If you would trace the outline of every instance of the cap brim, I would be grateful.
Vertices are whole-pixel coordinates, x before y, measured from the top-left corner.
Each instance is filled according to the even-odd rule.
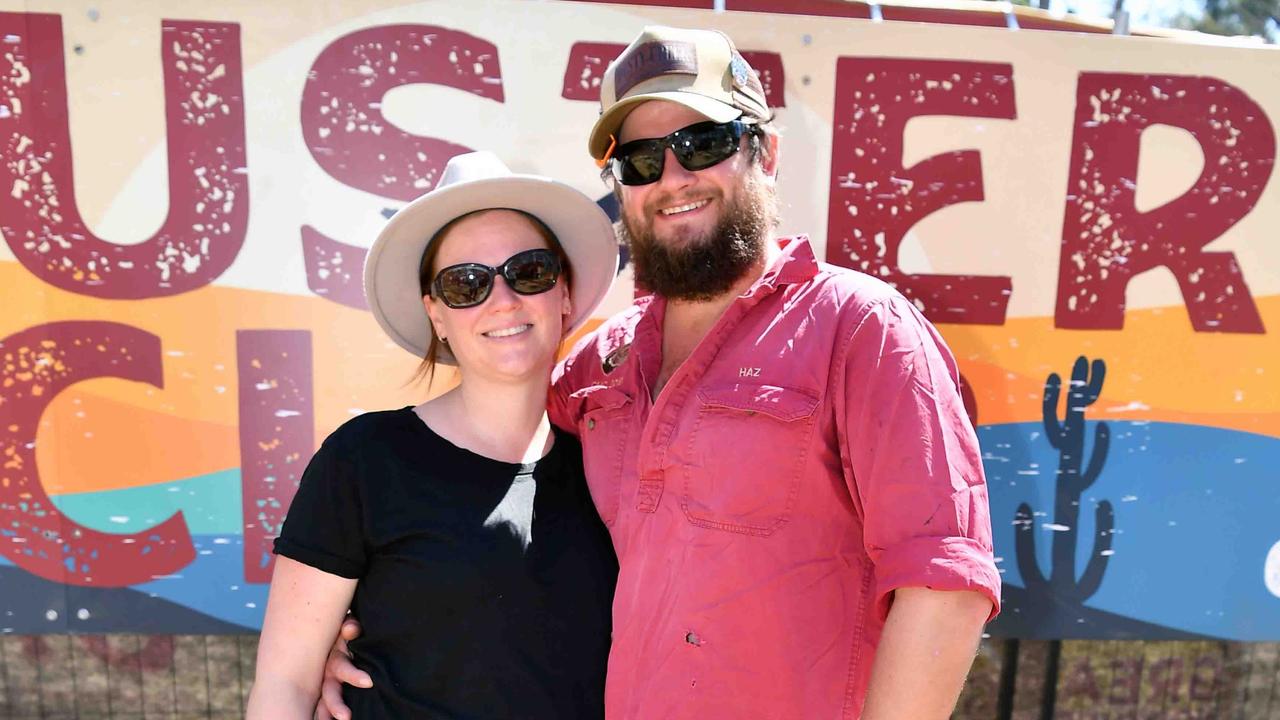
[[[600,116],[593,127],[589,139],[589,151],[592,157],[598,160],[602,159],[608,151],[611,143],[610,135],[616,136],[627,115],[639,104],[654,100],[665,100],[683,105],[718,123],[724,123],[738,118],[744,113],[741,109],[701,94],[676,90],[640,94],[628,97],[616,103]]]
[[[524,211],[540,219],[557,236],[573,268],[571,295],[572,313],[565,336],[581,326],[605,297],[617,273],[618,249],[615,233],[607,214],[589,197],[567,185],[543,176],[512,175],[463,182],[430,192],[401,209],[388,222],[368,252],[364,269],[364,287],[368,305],[379,325],[397,344],[417,357],[425,357],[433,331],[423,303],[418,274],[421,259],[431,238],[447,223],[460,216],[480,210],[506,208]],[[439,363],[457,364],[450,353],[441,352]]]

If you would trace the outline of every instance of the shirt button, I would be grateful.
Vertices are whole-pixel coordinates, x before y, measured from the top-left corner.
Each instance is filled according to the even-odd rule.
[[[588,419],[588,429],[590,430],[594,429],[596,424],[594,419]]]

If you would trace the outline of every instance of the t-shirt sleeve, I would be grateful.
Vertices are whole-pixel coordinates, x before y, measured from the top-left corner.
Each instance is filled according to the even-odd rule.
[[[338,576],[354,579],[362,578],[366,565],[365,537],[362,518],[362,507],[356,474],[351,463],[341,452],[336,441],[331,437],[318,450],[304,472],[298,489],[287,513],[280,536],[275,540],[274,549],[275,553]]]
[[[960,396],[958,367],[940,335],[906,299],[896,295],[871,304],[857,320],[847,339],[835,402],[840,451],[853,500],[864,522],[864,547],[874,564],[876,609],[882,619],[887,616],[893,591],[900,587],[925,587],[937,590],[969,590],[983,593],[992,603],[992,619],[999,611],[1000,581],[993,554],[988,495],[977,438]]]

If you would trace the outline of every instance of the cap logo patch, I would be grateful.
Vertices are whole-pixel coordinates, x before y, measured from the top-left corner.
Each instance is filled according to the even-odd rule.
[[[633,50],[617,67],[614,74],[615,95],[620,98],[639,83],[665,74],[678,73],[697,75],[698,70],[696,47],[692,42],[663,41],[655,41],[642,44]]]
[[[736,86],[749,90],[763,96],[765,91],[757,74],[740,54],[735,51],[732,56],[730,66]]]

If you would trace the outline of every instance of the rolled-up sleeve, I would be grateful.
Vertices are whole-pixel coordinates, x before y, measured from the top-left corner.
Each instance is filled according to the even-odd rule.
[[[366,541],[362,517],[362,507],[356,474],[338,447],[339,443],[332,437],[321,446],[306,468],[288,511],[280,536],[274,542],[274,552],[331,574],[350,579],[358,579],[363,576],[367,565]]]
[[[999,612],[1000,580],[994,561],[987,489],[977,439],[961,398],[957,365],[938,332],[906,299],[896,295],[870,303],[854,321],[843,349],[843,371],[838,375],[835,406],[841,457],[853,502],[864,524],[863,543],[874,565],[876,611],[881,620],[887,616],[893,591],[901,587],[923,587],[936,590],[980,592],[992,602],[991,620]]]

